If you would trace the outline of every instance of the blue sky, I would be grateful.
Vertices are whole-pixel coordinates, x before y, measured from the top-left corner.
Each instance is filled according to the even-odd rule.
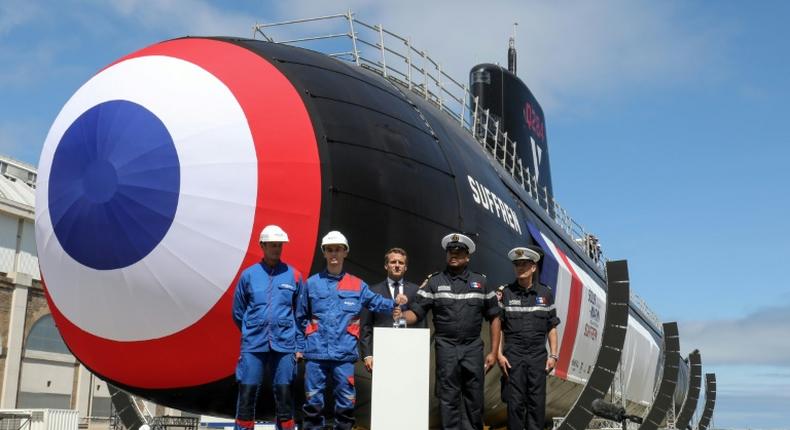
[[[790,78],[790,4],[777,1],[758,2],[538,2],[506,1],[480,7],[478,2],[397,2],[397,6],[359,1],[336,2],[168,1],[121,0],[110,2],[1,0],[0,5],[0,152],[35,165],[49,126],[70,95],[102,67],[125,54],[164,39],[186,35],[249,35],[253,23],[355,10],[361,18],[413,37],[414,44],[425,48],[463,82],[474,62],[506,61],[506,45],[512,22],[518,21],[519,73],[543,104],[545,113],[556,198],[589,230],[599,235],[609,258],[628,258],[633,287],[664,320],[680,322],[683,353],[699,346],[706,371],[717,372],[720,391],[714,425],[729,428],[790,428],[790,340],[790,288],[784,274],[790,258],[790,229],[784,225],[790,214],[786,164],[790,158],[789,114]]]

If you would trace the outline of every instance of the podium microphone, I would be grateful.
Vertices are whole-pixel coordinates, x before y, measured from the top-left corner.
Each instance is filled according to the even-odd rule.
[[[642,417],[626,414],[625,408],[605,401],[601,399],[594,399],[591,405],[593,413],[597,416],[610,420],[623,423],[624,428],[625,426],[625,420],[631,421],[640,425],[643,421]]]
[[[621,423],[625,417],[625,410],[622,406],[618,406],[600,399],[596,399],[591,403],[592,411],[596,416]]]

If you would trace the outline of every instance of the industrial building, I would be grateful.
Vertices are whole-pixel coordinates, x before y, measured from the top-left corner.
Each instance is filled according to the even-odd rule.
[[[29,409],[33,408],[76,409],[84,424],[96,419],[105,423],[111,415],[110,397],[106,384],[92,374],[75,359],[61,339],[48,308],[41,281],[35,244],[34,215],[36,171],[34,167],[0,155],[0,365],[2,369],[0,399],[0,409]]]

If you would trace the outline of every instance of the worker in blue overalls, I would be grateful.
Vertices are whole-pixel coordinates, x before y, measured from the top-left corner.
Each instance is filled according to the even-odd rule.
[[[321,246],[327,265],[325,270],[310,277],[300,295],[296,315],[301,331],[299,335],[305,337],[305,389],[306,401],[303,407],[304,422],[302,428],[306,430],[324,428],[324,392],[328,378],[332,378],[335,387],[333,392],[335,400],[334,419],[334,429],[350,430],[354,424],[354,408],[356,395],[354,385],[354,364],[358,359],[358,341],[360,334],[360,312],[363,307],[371,311],[392,313],[395,318],[400,317],[400,310],[393,300],[372,292],[362,280],[344,271],[343,264],[350,249],[347,240],[340,232],[332,231],[322,238]],[[409,300],[402,294],[396,297],[399,304],[404,304]]]
[[[291,266],[281,261],[283,246],[289,240],[286,232],[276,225],[267,225],[260,234],[260,245],[264,255],[263,260],[243,271],[236,286],[233,308],[233,319],[241,331],[241,346],[236,375],[239,385],[235,425],[235,430],[250,430],[254,428],[256,404],[265,369],[268,365],[272,374],[273,393],[275,402],[276,429],[289,430],[294,428],[293,398],[291,386],[296,370],[296,361],[301,358],[301,349],[297,344],[297,326],[294,312],[299,294],[305,284],[301,274]]]

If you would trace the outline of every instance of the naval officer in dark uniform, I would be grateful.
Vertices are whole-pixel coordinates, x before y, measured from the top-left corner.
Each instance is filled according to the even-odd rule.
[[[387,277],[384,281],[370,286],[371,291],[382,296],[395,298],[400,294],[404,294],[407,298],[409,303],[413,303],[419,286],[411,282],[406,281],[404,277],[408,267],[408,255],[404,249],[395,247],[388,250],[384,256],[384,268],[387,273]],[[363,308],[361,315],[361,328],[360,347],[365,366],[368,371],[372,373],[373,365],[373,327],[393,327],[393,315],[382,313],[373,313]],[[412,326],[421,328],[425,327],[424,320]]]
[[[468,267],[470,256],[475,250],[475,243],[468,237],[459,233],[453,233],[442,238],[442,246],[446,251],[447,266],[444,271],[435,273],[428,278],[418,291],[410,310],[404,311],[403,315],[409,324],[422,320],[429,310],[433,310],[434,335],[436,358],[436,394],[439,399],[442,428],[450,430],[471,428],[483,430],[484,373],[496,363],[496,348],[499,344],[500,326],[500,311],[495,290],[488,288],[484,275],[470,271]],[[483,317],[490,321],[492,347],[490,353],[484,357],[484,345],[480,335]]]
[[[548,287],[538,282],[537,266],[542,254],[538,247],[516,247],[507,254],[512,262],[516,278],[513,283],[499,287],[497,293],[501,300],[500,305],[503,309],[502,324],[503,335],[500,339],[505,348],[496,348],[499,352],[498,362],[502,371],[502,396],[507,405],[509,430],[539,430],[544,428],[546,392],[546,377],[555,367],[558,359],[557,350],[557,326],[560,322],[556,314],[553,294]],[[548,338],[550,353],[546,352],[546,342]]]

